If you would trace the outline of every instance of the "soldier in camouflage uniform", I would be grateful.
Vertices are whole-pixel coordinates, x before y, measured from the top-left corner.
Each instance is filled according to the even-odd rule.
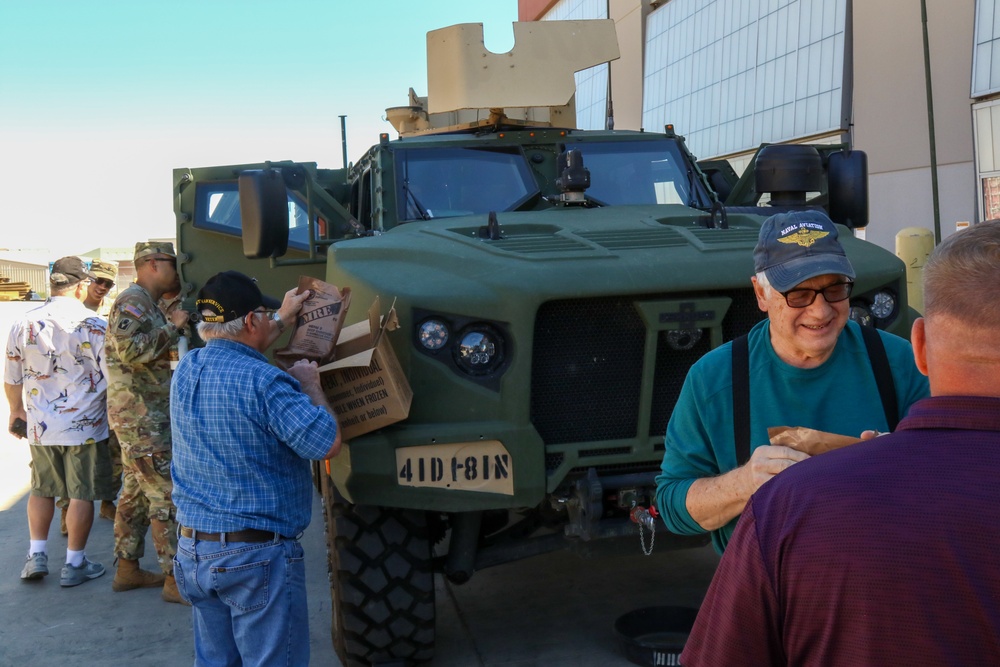
[[[86,307],[94,311],[106,321],[110,314],[110,308],[115,299],[117,292],[117,278],[118,270],[117,263],[95,259],[91,261],[91,273],[95,276],[95,280],[88,286],[88,296],[84,303]],[[100,517],[111,521],[115,521],[116,509],[114,502],[121,489],[123,468],[121,450],[117,436],[112,429],[109,435],[108,445],[112,466],[112,486],[113,496],[109,499],[103,500],[100,507]]]
[[[123,454],[124,477],[115,520],[115,551],[118,558],[118,569],[112,585],[115,592],[163,584],[162,598],[168,601],[183,603],[173,578],[172,559],[176,551],[176,510],[171,499],[172,487],[170,474],[171,440],[169,417],[170,364],[169,351],[188,320],[188,314],[178,308],[167,319],[156,305],[162,294],[180,289],[173,243],[145,242],[136,244],[134,257],[137,281],[120,293],[111,308],[106,347],[109,422],[117,434]],[[138,560],[143,555],[146,529],[151,526],[152,539],[163,576],[140,570]]]

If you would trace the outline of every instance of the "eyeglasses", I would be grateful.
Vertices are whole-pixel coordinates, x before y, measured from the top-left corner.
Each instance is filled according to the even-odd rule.
[[[262,314],[266,320],[273,320],[275,315],[278,311],[275,309],[258,309],[260,310],[255,310],[248,313],[248,316]]]
[[[107,279],[97,279],[93,281],[96,285],[109,289],[113,287],[115,283],[111,280]]]
[[[835,303],[848,299],[851,295],[854,284],[851,280],[832,284],[820,289],[798,288],[779,293],[784,297],[788,306],[792,308],[804,308],[812,305],[818,295],[822,294],[827,303]]]

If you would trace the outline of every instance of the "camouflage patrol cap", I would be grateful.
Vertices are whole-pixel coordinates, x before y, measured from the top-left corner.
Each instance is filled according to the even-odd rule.
[[[72,285],[80,282],[85,279],[93,279],[94,277],[87,269],[84,263],[79,257],[73,256],[69,256],[58,259],[54,262],[51,268],[49,281],[51,285],[57,287]]]
[[[141,259],[153,256],[165,256],[171,258],[176,258],[173,242],[151,241],[146,242],[138,242],[135,246],[133,261],[137,262]]]
[[[94,277],[98,279],[107,279],[115,282],[118,273],[117,264],[97,259],[93,259],[91,262],[91,266],[90,270]]]

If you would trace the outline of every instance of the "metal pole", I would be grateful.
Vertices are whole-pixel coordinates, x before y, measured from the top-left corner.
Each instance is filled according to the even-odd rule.
[[[346,115],[340,115],[342,140],[342,154],[343,166],[346,170],[348,166],[348,156],[346,134]]]
[[[614,130],[614,117],[612,93],[612,64],[609,60],[607,64],[607,99],[605,125],[605,130]],[[610,5],[610,0],[606,1],[606,18],[611,20]]]
[[[923,49],[926,86],[930,164],[932,188],[935,245],[941,242],[940,213],[937,168],[936,146],[931,75],[930,57],[926,0],[921,0],[921,14],[923,37]]]

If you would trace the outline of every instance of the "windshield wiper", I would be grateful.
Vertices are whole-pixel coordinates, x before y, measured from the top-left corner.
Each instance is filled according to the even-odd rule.
[[[430,220],[432,217],[427,210],[421,203],[413,191],[409,186],[407,181],[404,180],[402,186],[406,194],[407,198],[416,210],[421,220]]]
[[[694,173],[690,165],[687,169],[688,183],[689,188],[688,197],[688,206],[692,208],[698,208],[698,203],[695,198],[696,188],[696,182]]]

